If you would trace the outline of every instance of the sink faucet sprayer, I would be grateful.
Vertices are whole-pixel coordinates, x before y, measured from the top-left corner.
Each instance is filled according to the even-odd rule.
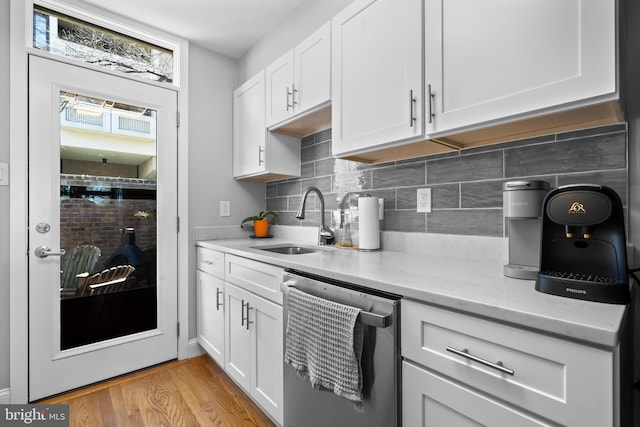
[[[303,192],[301,203],[296,215],[296,218],[301,219],[305,219],[305,205],[308,194],[313,191],[318,195],[320,202],[320,214],[321,224],[319,229],[318,240],[318,245],[329,245],[333,244],[335,238],[332,230],[325,225],[325,217],[324,198],[321,192],[317,187],[309,186]]]

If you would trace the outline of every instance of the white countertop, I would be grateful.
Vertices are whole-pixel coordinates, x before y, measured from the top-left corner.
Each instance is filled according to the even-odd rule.
[[[270,264],[302,271],[400,295],[404,297],[460,311],[575,340],[612,348],[618,344],[620,329],[627,306],[586,301],[545,294],[534,290],[534,281],[513,279],[503,276],[503,265],[495,260],[490,262],[452,256],[441,256],[384,250],[373,252],[365,252],[312,245],[279,238],[261,240],[246,238],[237,239],[201,240],[196,243],[200,246],[252,259]],[[294,243],[301,246],[314,246],[321,251],[308,254],[288,255],[258,250],[255,246],[272,246],[284,243]]]

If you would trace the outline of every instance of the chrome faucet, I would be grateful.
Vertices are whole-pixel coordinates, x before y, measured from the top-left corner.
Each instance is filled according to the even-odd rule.
[[[318,236],[318,245],[332,245],[335,239],[333,231],[325,225],[325,215],[324,198],[321,192],[317,187],[309,186],[304,190],[300,205],[295,218],[301,219],[305,219],[305,205],[308,194],[313,191],[318,195],[320,202],[320,215],[321,223]]]

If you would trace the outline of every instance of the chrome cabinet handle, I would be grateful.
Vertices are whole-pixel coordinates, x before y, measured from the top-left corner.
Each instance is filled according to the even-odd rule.
[[[212,265],[214,264],[213,261],[209,260],[204,260],[203,262],[208,265]]]
[[[262,154],[264,151],[264,149],[260,146],[258,146],[258,161],[259,165],[261,165],[265,162],[264,161],[262,158]]]
[[[286,104],[286,111],[289,111],[293,106],[290,102],[290,97],[294,96],[293,95],[288,86],[287,85],[286,91],[287,95]]]
[[[417,101],[413,94],[413,90],[410,90],[410,122],[409,126],[412,128],[416,120],[416,118],[414,115],[414,110],[416,101]]]
[[[220,296],[223,292],[218,288],[217,287],[216,294],[216,310],[219,311],[221,306],[223,305],[220,301]]]
[[[244,311],[245,303],[243,298],[241,301],[241,326],[244,326],[245,317],[244,316]]]
[[[503,366],[501,361],[494,363],[473,355],[468,352],[467,348],[460,350],[447,346],[446,349],[448,351],[464,358],[469,359],[504,373],[513,376],[515,371]]]
[[[246,322],[246,329],[249,330],[249,325],[254,322],[249,320],[249,311],[251,308],[248,301],[245,305],[244,299],[242,299],[241,320],[241,326],[245,326],[245,320]],[[245,318],[244,309],[246,305],[246,316]]]
[[[46,246],[39,246],[34,250],[35,255],[39,258],[45,258],[49,256],[61,256],[65,255],[66,251],[62,249],[61,248],[59,252],[52,252],[51,249]]]
[[[295,88],[295,84],[292,84],[292,106],[294,106],[298,104],[298,103],[296,100],[296,95],[298,92],[299,91]]]
[[[428,111],[428,123],[433,123],[433,118],[435,117],[435,113],[433,111],[433,105],[434,95],[431,88],[431,84],[428,84],[428,97],[429,103],[428,101],[429,106]]]

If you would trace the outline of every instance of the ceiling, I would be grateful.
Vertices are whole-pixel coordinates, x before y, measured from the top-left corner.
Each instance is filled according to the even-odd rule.
[[[285,18],[306,0],[134,0],[80,0],[83,2],[126,17],[173,34],[206,48],[236,59],[240,58],[247,50],[272,30]]]

